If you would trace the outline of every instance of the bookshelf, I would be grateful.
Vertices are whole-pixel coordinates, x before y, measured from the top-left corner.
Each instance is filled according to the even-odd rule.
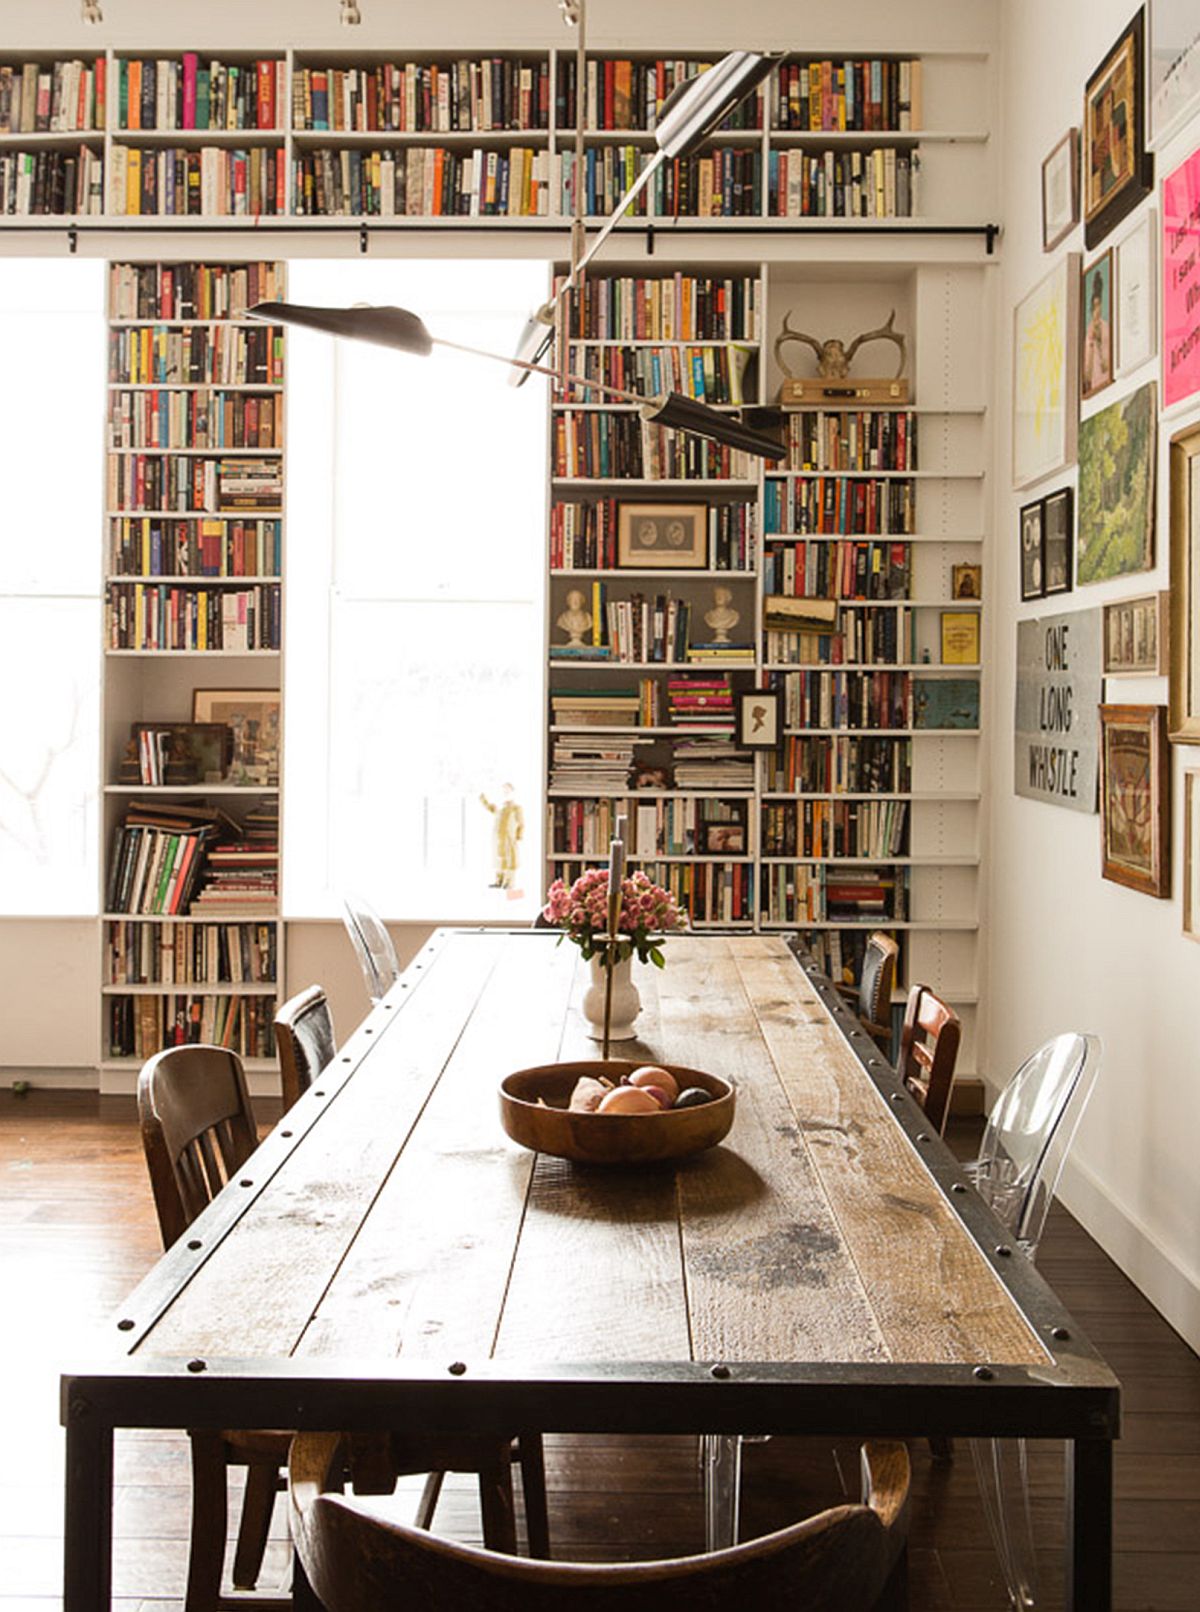
[[[131,1090],[144,1057],[175,1040],[210,1039],[237,1049],[255,1076],[275,1070],[272,1019],[282,995],[285,938],[279,912],[282,594],[285,550],[284,332],[245,319],[248,304],[284,294],[284,268],[276,262],[112,262],[108,272],[109,352],[103,530],[105,616],[102,765],[102,1090]]]

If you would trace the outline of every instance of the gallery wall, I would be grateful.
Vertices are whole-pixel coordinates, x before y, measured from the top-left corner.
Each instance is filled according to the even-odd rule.
[[[1046,1038],[1065,1028],[1096,1032],[1105,1042],[1100,1079],[1065,1178],[1064,1200],[1194,1347],[1200,1345],[1200,1169],[1200,1059],[1195,1010],[1200,988],[1200,945],[1182,934],[1183,771],[1200,765],[1200,748],[1172,746],[1171,846],[1174,864],[1168,899],[1158,899],[1101,878],[1100,818],[1014,794],[1014,698],[1018,622],[1040,615],[1081,610],[1168,587],[1167,451],[1170,434],[1200,415],[1200,394],[1159,420],[1154,568],[1146,573],[1076,587],[1052,600],[1021,603],[1018,512],[1032,498],[1077,483],[1074,467],[1018,492],[1011,489],[1011,365],[1002,362],[995,389],[995,555],[984,589],[988,600],[990,834],[985,1066],[996,1084]],[[1013,309],[1066,252],[1082,252],[1085,266],[1127,236],[1153,208],[1156,238],[1161,227],[1161,180],[1200,144],[1200,117],[1155,155],[1156,191],[1088,253],[1081,224],[1048,254],[1042,247],[1041,164],[1062,136],[1082,122],[1085,84],[1134,13],[1130,0],[1063,0],[1052,7],[1035,0],[1008,0],[1003,13],[1002,215],[1005,227],[997,351],[1011,355]],[[1105,679],[1105,698],[1112,702],[1166,704],[1166,678]],[[1160,376],[1157,357],[1082,404],[1085,417]]]

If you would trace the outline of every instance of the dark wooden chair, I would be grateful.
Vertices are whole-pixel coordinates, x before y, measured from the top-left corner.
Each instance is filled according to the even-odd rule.
[[[289,999],[277,1012],[274,1022],[277,1052],[279,1057],[284,1110],[289,1109],[337,1055],[334,1027],[326,995],[321,986],[313,985]]]
[[[853,1006],[865,1028],[875,1041],[885,1049],[890,1048],[892,1037],[891,1001],[895,982],[899,948],[897,942],[883,931],[875,931],[868,938],[858,988],[835,982],[836,988]]]
[[[863,1448],[863,1504],[841,1506],[762,1538],[713,1553],[646,1563],[586,1564],[536,1562],[466,1546],[375,1516],[360,1501],[331,1494],[341,1468],[337,1435],[302,1434],[293,1443],[290,1464],[293,1539],[310,1587],[327,1612],[373,1612],[402,1604],[406,1612],[558,1612],[571,1604],[602,1612],[720,1612],[741,1606],[762,1612],[896,1612],[906,1604],[905,1588],[909,1461],[903,1444],[871,1444]],[[309,1596],[297,1595],[297,1612],[314,1604]]]
[[[961,1036],[961,1023],[955,1012],[926,985],[916,984],[910,989],[901,1036],[897,1074],[925,1111],[930,1124],[941,1135],[945,1129]]]

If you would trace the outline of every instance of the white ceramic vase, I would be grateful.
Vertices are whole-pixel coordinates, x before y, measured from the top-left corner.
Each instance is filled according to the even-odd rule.
[[[632,980],[632,957],[615,964],[613,972],[612,1000],[609,1039],[613,1041],[630,1040],[636,1037],[634,1022],[640,1010],[640,996]],[[588,1033],[595,1040],[603,1042],[606,975],[602,953],[590,958],[591,981],[582,998],[582,1011],[589,1028]]]

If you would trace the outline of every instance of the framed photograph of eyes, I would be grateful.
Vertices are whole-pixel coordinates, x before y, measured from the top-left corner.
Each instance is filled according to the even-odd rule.
[[[1041,499],[1022,507],[1020,514],[1020,565],[1021,599],[1025,601],[1041,598],[1043,594],[1044,558],[1044,505]]]
[[[1045,497],[1043,504],[1043,591],[1046,596],[1070,592],[1072,585],[1072,559],[1074,536],[1073,505],[1073,491],[1069,486]]]

